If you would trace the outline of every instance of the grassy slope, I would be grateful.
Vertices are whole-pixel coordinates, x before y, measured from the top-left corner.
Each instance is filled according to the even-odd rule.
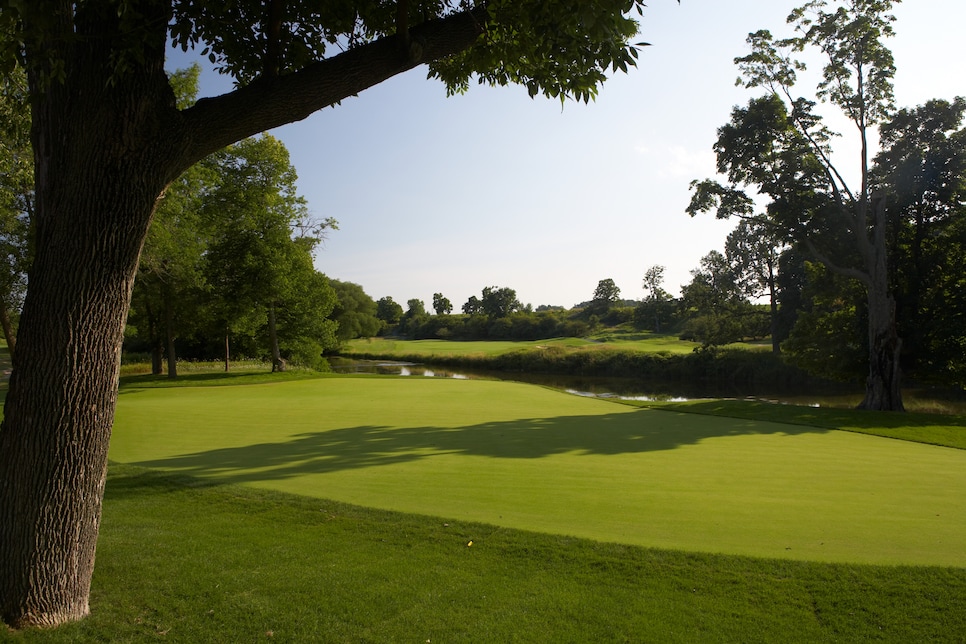
[[[643,641],[684,642],[959,641],[966,630],[966,568],[896,567],[812,563],[645,549],[514,530],[490,525],[373,510],[330,501],[229,485],[201,486],[196,478],[181,479],[114,462],[110,470],[92,599],[93,616],[80,623],[52,631],[0,632],[0,642],[120,642],[357,641],[512,642]],[[192,405],[182,409],[179,392],[171,391],[161,416],[178,416],[181,425],[195,427]],[[149,393],[140,386],[127,388],[126,402]],[[155,446],[162,447],[171,436],[154,435]],[[262,378],[234,376],[233,384]],[[701,410],[736,415],[735,409]],[[225,380],[205,379],[205,385],[224,384]]]
[[[345,355],[361,354],[391,356],[395,355],[404,356],[419,355],[424,356],[479,355],[492,356],[522,349],[538,347],[565,347],[572,350],[622,349],[651,352],[690,353],[698,344],[680,340],[673,336],[646,333],[628,334],[617,334],[611,333],[592,340],[576,338],[561,338],[533,341],[465,341],[431,340],[398,340],[381,338],[352,340],[342,352]]]
[[[810,560],[966,566],[966,509],[961,491],[966,488],[966,452],[802,425],[643,409],[561,394],[538,387],[500,382],[378,378],[331,378],[245,387],[189,388],[176,391],[126,388],[120,399],[111,459],[183,474],[376,507],[615,542],[688,550]]]
[[[966,629],[966,570],[836,565],[681,553],[599,543],[407,514],[399,514],[234,486],[206,487],[115,463],[111,469],[92,595],[92,616],[82,622],[50,631],[0,632],[0,641],[57,643],[62,642],[620,642],[899,642],[956,641]]]

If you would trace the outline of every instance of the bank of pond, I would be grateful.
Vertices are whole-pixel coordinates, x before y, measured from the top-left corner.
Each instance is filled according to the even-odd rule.
[[[842,383],[817,378],[789,364],[773,353],[739,348],[700,349],[689,353],[649,352],[607,348],[591,351],[574,351],[562,346],[534,346],[497,353],[408,353],[405,345],[390,353],[362,351],[357,347],[343,355],[328,358],[333,370],[342,373],[370,373],[422,377],[483,378],[509,380],[551,387],[579,395],[665,401],[711,398],[755,398],[802,405],[846,407],[855,407],[863,398],[862,383]],[[910,383],[905,390],[917,411],[966,414],[966,397],[962,392]]]

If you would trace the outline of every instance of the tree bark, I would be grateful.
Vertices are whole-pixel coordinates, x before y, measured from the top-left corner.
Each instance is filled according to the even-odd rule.
[[[56,124],[41,108],[35,116],[42,134],[52,131],[65,137],[63,142],[38,141],[36,253],[21,321],[18,363],[11,380],[0,439],[0,575],[0,615],[13,626],[54,625],[86,616],[107,462],[107,453],[115,405],[123,331],[139,254],[155,200],[164,184],[145,180],[141,167],[125,173],[117,161],[126,151],[101,145],[82,151],[66,134],[66,130],[98,130],[95,110],[84,110],[90,118],[67,118]],[[111,174],[97,170],[113,164],[116,169]]]
[[[880,195],[875,195],[866,207],[871,209],[871,243],[862,249],[868,269],[869,279],[866,285],[869,311],[868,316],[869,368],[864,399],[857,408],[885,411],[904,411],[901,392],[901,380],[900,359],[901,343],[897,329],[895,299],[890,295],[887,262],[886,223],[884,202]]]
[[[869,311],[869,368],[864,399],[859,405],[860,409],[888,411],[904,411],[900,387],[901,383],[900,362],[901,341],[897,335],[895,319],[895,304],[893,298],[885,294],[874,294],[871,290],[868,297]]]
[[[285,361],[281,358],[277,332],[275,308],[274,305],[269,307],[268,314],[268,322],[269,338],[272,354],[272,372],[278,372],[285,371],[286,367]]]
[[[162,374],[163,370],[162,362],[163,358],[163,346],[149,299],[146,299],[144,306],[148,325],[148,334],[151,344],[151,374],[155,376]]]
[[[12,364],[15,358],[16,342],[16,338],[11,321],[8,308],[4,299],[0,298],[0,326],[2,326],[4,336],[8,349]]]
[[[121,26],[116,2],[52,0],[44,3],[23,3],[20,13],[28,35],[25,45],[31,80],[36,191],[35,254],[21,320],[17,363],[11,378],[0,437],[0,619],[13,627],[52,626],[84,617],[87,613],[116,398],[123,332],[139,256],[157,198],[169,182],[206,155],[247,136],[299,119],[415,66],[468,48],[481,33],[486,11],[467,12],[410,29],[423,44],[421,61],[406,58],[390,37],[308,66],[300,72],[254,84],[179,112],[163,69],[170,1],[138,3],[137,39]]]
[[[164,294],[165,324],[167,365],[167,377],[170,379],[176,379],[178,375],[177,370],[177,357],[175,343],[175,334],[173,314],[173,306],[171,302],[172,295],[170,286],[164,285]]]
[[[230,331],[226,324],[224,340],[224,371],[229,373],[230,367]]]

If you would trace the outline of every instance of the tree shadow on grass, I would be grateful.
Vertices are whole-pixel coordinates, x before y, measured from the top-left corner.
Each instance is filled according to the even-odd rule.
[[[395,427],[370,425],[299,434],[285,440],[211,450],[134,463],[140,466],[160,469],[191,477],[215,478],[222,482],[237,483],[272,481],[307,475],[412,462],[446,454],[458,454],[505,459],[533,459],[568,453],[592,455],[610,455],[670,450],[717,438],[757,434],[794,435],[808,433],[827,433],[828,429],[647,410],[588,416],[571,416],[483,423],[454,428],[434,427]]]

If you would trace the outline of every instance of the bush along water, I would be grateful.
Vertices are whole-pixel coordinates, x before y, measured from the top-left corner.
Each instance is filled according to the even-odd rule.
[[[699,348],[690,354],[654,353],[603,348],[591,351],[574,350],[556,346],[526,348],[494,356],[480,355],[428,355],[422,354],[402,355],[352,354],[356,358],[401,360],[469,370],[564,375],[631,378],[658,381],[697,382],[745,387],[787,389],[824,384],[770,352],[723,348]]]

